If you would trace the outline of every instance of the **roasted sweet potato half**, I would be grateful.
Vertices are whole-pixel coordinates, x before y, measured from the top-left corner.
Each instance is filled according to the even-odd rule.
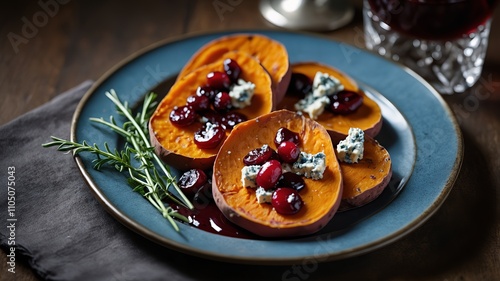
[[[194,141],[194,135],[201,127],[203,123],[195,122],[189,126],[179,127],[173,124],[169,117],[174,108],[186,105],[187,98],[196,94],[198,87],[206,85],[207,74],[214,71],[224,72],[222,63],[218,62],[211,64],[205,65],[193,71],[176,81],[165,97],[159,104],[151,118],[149,124],[150,139],[155,148],[155,152],[168,164],[176,168],[183,170],[194,168],[206,169],[211,168],[222,142],[217,147],[206,149],[199,148]],[[236,61],[242,67],[241,78],[255,84],[255,90],[251,100],[251,105],[238,109],[233,110],[242,114],[249,119],[271,112],[273,106],[271,85],[272,81],[268,73],[257,60],[245,53],[237,52],[225,53],[225,58],[230,58]]]
[[[347,135],[349,129],[353,127],[362,129],[367,136],[375,137],[380,131],[382,124],[382,117],[381,110],[375,101],[366,96],[364,92],[360,90],[356,82],[346,74],[335,68],[330,66],[315,62],[301,62],[292,64],[292,73],[300,73],[306,75],[312,81],[318,71],[328,74],[338,79],[343,85],[344,89],[354,91],[358,93],[363,97],[363,101],[360,107],[353,112],[348,114],[338,114],[330,112],[326,110],[315,120],[328,130],[334,139],[341,139]],[[295,95],[287,94],[278,106],[278,109],[286,109],[296,111],[294,106],[301,98]],[[306,117],[309,114],[305,113]]]
[[[342,201],[340,209],[343,211],[368,204],[379,196],[387,186],[392,176],[392,171],[391,158],[387,150],[374,139],[365,135],[364,150],[364,157],[357,163],[350,163],[340,162],[343,180],[343,190]]]
[[[261,34],[249,34],[239,33],[218,38],[202,46],[190,59],[179,73],[179,78],[199,67],[213,62],[219,60],[224,57],[227,52],[235,51],[235,50],[248,53],[259,61],[269,73],[273,82],[273,91],[275,95],[275,101],[276,105],[284,96],[289,83],[291,74],[288,53],[285,47],[279,42]]]
[[[319,231],[332,219],[340,204],[342,193],[342,178],[338,163],[329,134],[320,124],[295,112],[280,110],[237,125],[223,144],[213,166],[213,196],[218,207],[229,220],[243,228],[263,237],[287,237],[305,235]],[[241,179],[244,165],[242,160],[249,151],[267,144],[272,147],[277,130],[284,127],[300,135],[300,147],[302,151],[313,154],[323,152],[326,156],[326,168],[322,179],[316,180],[305,178],[305,188],[299,192],[303,202],[303,206],[297,213],[290,215],[283,215],[277,212],[271,204],[257,202],[255,188],[244,187]]]

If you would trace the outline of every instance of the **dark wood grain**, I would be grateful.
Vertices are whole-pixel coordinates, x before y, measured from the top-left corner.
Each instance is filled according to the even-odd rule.
[[[265,21],[258,12],[257,1],[233,1],[236,5],[220,14],[214,7],[214,1],[177,0],[173,1],[150,0],[146,1],[72,1],[58,6],[58,10],[25,41],[16,46],[9,39],[10,33],[23,34],[23,18],[33,21],[33,15],[42,10],[37,1],[6,1],[1,4],[0,17],[0,126],[30,110],[43,104],[62,92],[88,79],[96,80],[105,72],[130,54],[160,40],[177,37],[184,34],[236,29],[261,29],[276,28]],[[415,231],[398,241],[371,253],[358,257],[319,265],[315,271],[301,276],[302,280],[500,280],[500,161],[500,60],[500,10],[497,6],[486,64],[481,82],[464,94],[444,98],[456,115],[463,132],[465,148],[463,165],[455,186],[444,204],[432,218]],[[362,18],[358,9],[354,21],[340,30],[324,33],[325,36],[363,48]],[[17,263],[15,279],[6,274],[6,256],[0,255],[0,280],[38,280],[25,263]],[[359,8],[361,1],[354,1]]]

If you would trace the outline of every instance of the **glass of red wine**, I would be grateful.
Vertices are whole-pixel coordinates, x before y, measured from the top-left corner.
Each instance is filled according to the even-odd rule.
[[[383,56],[399,62],[413,70],[421,76],[442,94],[462,93],[475,84],[481,74],[488,43],[492,13],[496,0],[364,0],[363,9],[365,40],[367,48]]]

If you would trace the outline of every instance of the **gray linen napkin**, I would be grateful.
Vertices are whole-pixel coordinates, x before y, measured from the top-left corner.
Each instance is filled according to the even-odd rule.
[[[161,247],[126,228],[109,215],[93,196],[79,172],[71,154],[60,153],[54,148],[42,148],[41,144],[50,141],[51,135],[69,139],[71,118],[78,102],[91,85],[93,81],[88,81],[60,95],[47,104],[16,119],[0,128],[0,217],[0,245],[6,254],[10,255],[10,243],[15,242],[16,263],[22,257],[26,259],[37,275],[45,280],[167,280],[171,281],[190,280],[281,280],[284,272],[290,271],[290,266],[263,267],[225,263],[202,259]],[[15,181],[15,190],[8,190],[7,183]],[[9,216],[9,204],[14,206],[13,216]],[[2,272],[0,275],[8,277],[9,272]],[[7,227],[13,224],[15,229]],[[9,280],[16,279],[14,275]]]

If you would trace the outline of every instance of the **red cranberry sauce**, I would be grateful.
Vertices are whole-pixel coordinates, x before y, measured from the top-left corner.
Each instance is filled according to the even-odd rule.
[[[230,237],[250,239],[262,239],[262,238],[243,229],[234,224],[227,219],[218,208],[213,200],[209,201],[205,196],[203,199],[197,199],[205,203],[196,206],[193,211],[170,202],[170,206],[189,219],[189,225],[196,228],[207,232]]]
[[[190,210],[173,202],[168,202],[169,206],[176,210],[182,215],[188,218],[190,227],[191,226],[201,230],[216,234],[232,237],[250,239],[261,239],[260,237],[249,232],[237,226],[228,220],[217,207],[212,196],[212,192],[211,173],[208,171],[204,171],[196,169],[191,169],[183,173],[179,179],[178,184],[182,191],[187,191],[186,188],[190,191],[184,192],[187,197],[193,201],[194,209]]]
[[[247,120],[247,117],[243,114],[233,111],[232,101],[228,92],[231,86],[239,80],[242,71],[241,68],[235,60],[227,59],[223,62],[224,71],[214,71],[207,74],[206,79],[206,84],[198,87],[195,93],[187,98],[185,106],[176,106],[170,113],[169,118],[172,124],[178,127],[186,127],[195,123],[202,124],[201,128],[194,133],[194,143],[201,149],[208,149],[217,147],[222,142],[225,137],[225,130],[230,130],[236,125]]]

